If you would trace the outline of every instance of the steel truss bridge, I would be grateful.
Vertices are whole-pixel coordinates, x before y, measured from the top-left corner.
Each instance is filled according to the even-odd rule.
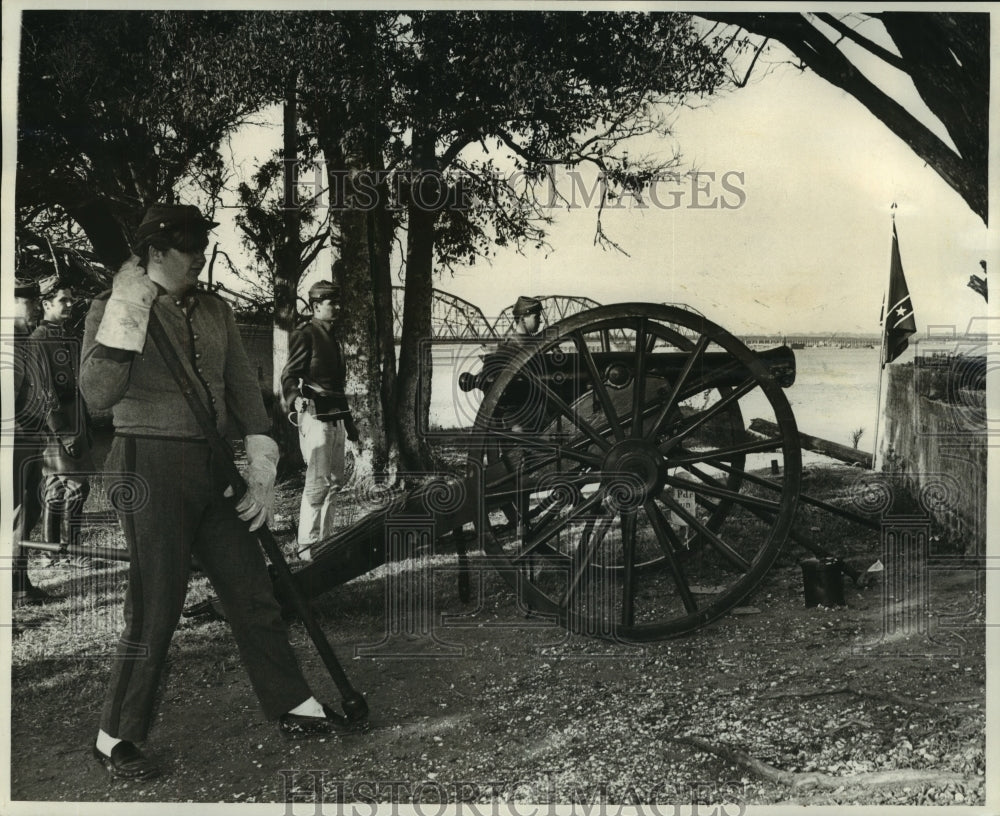
[[[514,326],[512,306],[507,307],[491,320],[478,306],[466,300],[438,289],[433,289],[432,318],[433,342],[438,343],[495,343],[504,337]],[[598,302],[588,298],[562,295],[537,296],[542,303],[545,320],[543,327],[569,316],[599,306]],[[393,307],[394,337],[397,343],[401,340],[404,287],[393,287]]]
[[[495,317],[488,316],[476,305],[462,298],[435,288],[432,294],[432,342],[442,344],[479,343],[486,344],[498,342],[512,330],[514,323],[511,306],[506,307]],[[779,333],[761,333],[740,336],[741,340],[751,348],[760,349],[789,344],[847,348],[868,347],[878,343],[878,336],[798,335],[787,335]],[[586,297],[563,295],[540,295],[536,298],[543,304],[544,328],[572,315],[602,305],[596,301]],[[393,287],[393,313],[395,342],[401,342],[404,287]],[[617,338],[612,336],[607,339],[613,346]],[[679,306],[698,312],[683,304],[669,304]]]
[[[515,326],[511,306],[506,307],[495,317],[488,316],[476,305],[462,298],[435,288],[432,292],[432,340],[435,344],[496,343],[505,337]],[[769,348],[785,344],[848,347],[868,347],[878,342],[878,336],[798,335],[768,334],[741,335],[741,340],[752,348]],[[587,297],[565,295],[537,295],[543,307],[543,329],[567,317],[603,305]],[[396,343],[401,341],[404,287],[394,285],[392,289],[394,338]],[[252,300],[216,283],[212,288],[224,296],[235,308],[239,305],[235,299]],[[620,340],[624,342],[627,338],[614,331],[605,338],[604,343],[612,347]],[[269,326],[270,321],[266,315],[259,321],[261,326]],[[697,310],[683,304],[670,304],[693,311]],[[258,323],[254,319],[243,323]]]

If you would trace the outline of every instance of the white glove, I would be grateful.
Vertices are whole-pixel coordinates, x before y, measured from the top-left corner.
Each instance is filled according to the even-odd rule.
[[[235,508],[243,521],[251,521],[249,530],[254,531],[266,523],[273,524],[274,489],[279,453],[277,443],[271,438],[265,435],[247,435],[244,440],[248,463],[246,477],[248,491]]]
[[[143,351],[151,306],[160,292],[139,262],[139,258],[133,254],[114,277],[112,291],[96,335],[97,342],[105,346],[131,351],[139,352]]]

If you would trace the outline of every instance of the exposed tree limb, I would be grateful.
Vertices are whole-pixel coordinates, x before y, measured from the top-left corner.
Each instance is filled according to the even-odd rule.
[[[817,13],[816,17],[853,42],[893,67],[905,73],[909,73],[909,68],[900,56],[878,45],[868,38],[861,35],[832,14],[824,12]]]
[[[988,211],[986,163],[974,148],[988,145],[988,19],[988,15],[943,15],[941,20],[932,14],[879,15],[903,56],[902,61],[923,99],[948,130],[961,155],[862,74],[840,50],[803,15],[788,13],[734,13],[698,12],[704,18],[739,26],[751,33],[781,41],[802,63],[827,81],[851,94],[937,172],[985,223]],[[986,22],[970,20],[982,16]]]
[[[739,87],[746,87],[757,63],[761,55],[766,48],[769,40],[765,37],[760,44],[755,50],[755,52],[750,64],[742,80],[734,80],[738,88]]]
[[[853,787],[870,788],[896,788],[906,786],[925,785],[939,787],[950,783],[969,786],[977,784],[981,781],[954,773],[912,768],[896,769],[837,776],[819,772],[794,772],[784,771],[758,759],[737,748],[719,745],[694,735],[673,736],[672,741],[693,746],[702,751],[710,753],[751,772],[771,782],[797,789],[815,787],[833,790]]]
[[[973,702],[979,698],[943,698],[932,701],[923,701],[903,696],[889,690],[873,690],[857,688],[849,685],[829,689],[807,690],[785,690],[772,692],[760,695],[761,699],[797,698],[804,699],[815,697],[848,694],[864,698],[881,700],[907,708],[919,708],[925,710],[940,711],[941,705],[958,702]]]

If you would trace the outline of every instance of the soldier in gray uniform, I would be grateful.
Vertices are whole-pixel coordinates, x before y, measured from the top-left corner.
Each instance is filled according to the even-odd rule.
[[[220,600],[265,716],[278,719],[280,733],[291,739],[335,734],[347,727],[346,720],[313,697],[296,661],[259,545],[251,532],[265,523],[272,511],[278,447],[267,434],[270,426],[256,378],[243,347],[232,311],[220,297],[194,287],[205,262],[209,228],[216,226],[191,205],[157,205],[150,208],[137,231],[133,256],[115,276],[113,290],[95,299],[87,316],[79,387],[92,409],[112,409],[116,435],[105,465],[110,472],[124,474],[123,486],[109,485],[130,552],[129,583],[125,601],[125,625],[104,704],[94,756],[115,777],[146,778],[159,772],[134,743],[144,740],[151,725],[154,700],[171,637],[182,612],[192,556],[196,556]],[[245,474],[249,489],[239,504],[234,503],[196,420],[153,341],[145,336],[151,309],[155,312],[222,433],[231,424],[244,438],[248,464]]]

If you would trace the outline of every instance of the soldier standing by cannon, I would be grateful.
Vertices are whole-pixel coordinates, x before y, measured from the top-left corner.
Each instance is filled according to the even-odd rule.
[[[528,296],[519,296],[512,308],[514,325],[497,349],[498,359],[505,365],[510,357],[528,346],[537,346],[543,338],[542,329],[543,306],[539,299]],[[515,432],[522,432],[527,430],[538,431],[544,425],[546,402],[533,393],[517,395],[517,388],[509,396],[511,401],[501,409],[500,416],[508,422],[511,430]],[[539,360],[536,365],[544,365],[543,361]]]
[[[337,335],[336,317],[339,309],[340,291],[331,281],[320,281],[309,288],[308,298],[313,314],[311,321],[293,332],[289,340],[289,356],[281,377],[284,398],[299,429],[300,450],[307,467],[298,523],[298,550],[302,560],[311,560],[311,547],[330,534],[332,525],[332,503],[345,481],[345,441],[358,441],[358,435],[345,394],[345,361],[343,347]]]
[[[535,298],[527,296],[519,296],[512,309],[515,324],[511,332],[505,339],[505,344],[517,346],[521,346],[537,338],[541,330],[543,307],[541,301]]]
[[[291,647],[264,559],[252,531],[262,528],[271,513],[278,449],[266,432],[271,425],[231,311],[222,298],[194,287],[204,265],[209,229],[216,226],[191,205],[154,205],[148,210],[135,235],[134,256],[118,271],[111,291],[94,299],[87,317],[80,377],[81,390],[92,409],[113,409],[116,435],[106,463],[109,471],[122,473],[138,490],[119,489],[118,512],[130,553],[129,582],[125,600],[125,626],[104,704],[94,755],[113,777],[138,779],[155,775],[159,770],[134,744],[145,739],[152,723],[154,701],[169,643],[182,611],[192,556],[196,556],[222,603],[253,686],[267,718],[278,718],[280,733],[290,739],[336,734],[347,727],[346,720],[313,697]],[[154,326],[170,340],[206,411],[214,417],[219,433],[232,424],[242,433],[248,461],[246,495],[236,504],[204,431],[169,369],[167,349],[146,337]]]

